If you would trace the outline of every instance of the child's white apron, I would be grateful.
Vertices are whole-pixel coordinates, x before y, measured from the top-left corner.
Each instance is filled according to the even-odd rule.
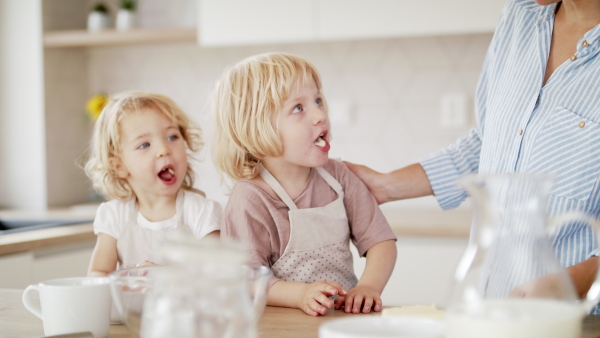
[[[357,283],[357,278],[354,273],[352,255],[349,248],[350,229],[343,200],[344,194],[341,184],[323,168],[319,167],[316,170],[338,195],[336,200],[323,207],[299,209],[276,179],[263,167],[260,175],[289,208],[290,238],[282,256],[271,267],[275,277],[285,281],[309,283],[319,281],[329,281],[339,283],[347,290],[354,288]]]
[[[176,227],[155,230],[141,227],[138,222],[139,213],[137,207],[132,207],[129,217],[128,223],[124,228],[117,241],[118,263],[117,269],[130,268],[146,260],[158,264],[164,264],[163,259],[159,249],[160,242],[165,239],[168,232],[180,232],[193,237],[193,234],[190,227],[184,224],[183,214],[183,206],[184,200],[182,191],[180,191],[177,196],[175,216],[168,221],[177,222]]]

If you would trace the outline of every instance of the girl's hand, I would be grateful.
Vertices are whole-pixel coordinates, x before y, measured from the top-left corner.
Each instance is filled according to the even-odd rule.
[[[334,302],[329,297],[338,295],[344,297],[347,293],[339,283],[321,281],[308,284],[305,284],[298,298],[298,302],[297,307],[301,309],[310,316],[325,315],[328,309],[334,307]]]
[[[380,293],[374,288],[366,285],[360,285],[355,288],[350,290],[345,297],[338,297],[335,301],[335,309],[338,310],[344,308],[345,313],[360,313],[362,308],[362,313],[370,313],[371,311],[380,312],[382,309],[382,301],[380,297]]]

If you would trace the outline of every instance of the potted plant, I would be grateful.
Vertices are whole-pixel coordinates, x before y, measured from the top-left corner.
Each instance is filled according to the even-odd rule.
[[[108,29],[110,25],[109,20],[109,12],[107,6],[103,3],[97,3],[93,8],[91,12],[89,13],[87,23],[87,29],[91,32],[95,32],[103,30]]]
[[[120,0],[120,8],[117,13],[116,20],[116,29],[119,31],[123,31],[132,29],[135,25],[135,0]]]

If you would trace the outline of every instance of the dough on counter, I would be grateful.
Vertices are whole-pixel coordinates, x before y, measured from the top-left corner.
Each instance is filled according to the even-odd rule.
[[[434,305],[414,305],[412,306],[404,306],[396,307],[384,308],[382,312],[382,316],[401,316],[416,317],[436,319],[445,319],[445,311],[438,308]]]

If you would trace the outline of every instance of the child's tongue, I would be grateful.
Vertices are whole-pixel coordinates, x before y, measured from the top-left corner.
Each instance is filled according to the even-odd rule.
[[[171,181],[174,177],[174,171],[172,168],[168,168],[163,170],[158,175],[161,180],[166,181]]]
[[[313,143],[317,146],[320,147],[325,147],[326,145],[326,141],[321,137],[320,137]]]

